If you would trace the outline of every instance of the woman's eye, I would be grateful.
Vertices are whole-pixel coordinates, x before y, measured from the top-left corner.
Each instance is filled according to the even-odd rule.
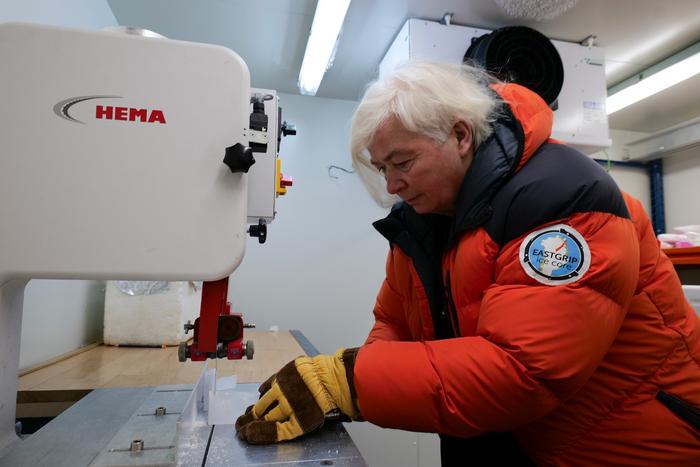
[[[396,167],[400,170],[408,170],[406,169],[410,168],[411,160],[407,160],[396,164]]]

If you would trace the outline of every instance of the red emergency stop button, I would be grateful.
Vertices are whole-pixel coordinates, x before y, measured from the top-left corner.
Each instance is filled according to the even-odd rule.
[[[284,176],[281,172],[281,161],[278,157],[277,162],[277,170],[276,177],[277,181],[276,186],[276,192],[277,196],[286,194],[287,188],[293,185],[293,178]]]

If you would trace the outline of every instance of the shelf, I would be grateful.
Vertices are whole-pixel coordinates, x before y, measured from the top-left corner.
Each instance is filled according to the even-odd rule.
[[[700,246],[695,246],[697,247],[663,249],[664,253],[669,257],[674,265],[689,265],[700,266]]]

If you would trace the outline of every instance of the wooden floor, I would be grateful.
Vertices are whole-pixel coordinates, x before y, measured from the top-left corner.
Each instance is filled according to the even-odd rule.
[[[204,362],[178,362],[177,347],[157,348],[118,347],[100,345],[87,351],[21,376],[18,381],[18,391],[48,391],[87,390],[110,387],[134,387],[176,384],[194,384],[201,373]],[[244,340],[253,340],[255,348],[255,354],[253,360],[209,360],[209,366],[217,368],[217,377],[236,375],[238,383],[249,383],[262,382],[288,362],[304,353],[294,337],[287,331],[260,331],[246,329]]]

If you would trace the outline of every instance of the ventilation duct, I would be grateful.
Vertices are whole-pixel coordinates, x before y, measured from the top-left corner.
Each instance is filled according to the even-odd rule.
[[[497,29],[492,32],[472,39],[463,59],[466,63],[472,62],[478,64],[503,81],[518,83],[536,92],[553,108],[557,107],[556,102],[564,81],[564,71],[562,61],[557,50],[548,38],[536,30],[522,26],[514,26]]]

